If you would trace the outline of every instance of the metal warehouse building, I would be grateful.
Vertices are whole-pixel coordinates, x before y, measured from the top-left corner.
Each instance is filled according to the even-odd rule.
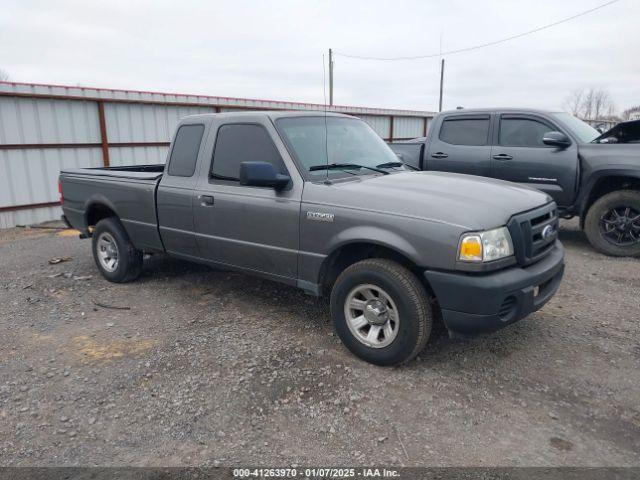
[[[240,110],[325,110],[322,104],[301,103],[181,94],[35,84],[0,82],[0,228],[32,224],[59,218],[61,211],[58,201],[57,178],[61,168],[112,166],[127,164],[141,164],[164,163],[172,133],[179,119],[187,115]],[[328,110],[357,116],[364,120],[385,140],[406,139],[425,135],[434,112],[341,106],[332,106]]]

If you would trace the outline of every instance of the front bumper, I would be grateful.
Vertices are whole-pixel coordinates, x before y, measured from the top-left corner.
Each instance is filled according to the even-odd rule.
[[[425,271],[424,275],[434,291],[442,311],[443,319],[447,328],[452,335],[463,336],[470,336],[481,333],[494,331],[516,322],[545,305],[555,294],[560,284],[564,271],[564,248],[558,240],[556,244],[545,258],[534,264],[525,268],[513,267],[493,273],[482,275],[433,271]]]

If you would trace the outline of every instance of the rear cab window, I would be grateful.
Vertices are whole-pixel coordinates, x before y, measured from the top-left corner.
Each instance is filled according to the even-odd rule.
[[[217,134],[209,176],[211,181],[217,181],[235,183],[239,184],[240,166],[242,162],[253,161],[259,161],[271,163],[279,173],[286,174],[287,171],[281,156],[276,147],[270,135],[263,125],[256,124],[226,124],[219,127]]]
[[[191,125],[183,125],[179,127],[175,137],[172,149],[167,172],[169,176],[190,177],[194,174],[203,134],[204,132],[204,125],[200,124],[195,124]]]
[[[483,116],[464,117],[460,116],[449,117],[444,119],[439,134],[439,140],[452,145],[473,146],[484,146],[488,145],[490,121],[489,115]]]

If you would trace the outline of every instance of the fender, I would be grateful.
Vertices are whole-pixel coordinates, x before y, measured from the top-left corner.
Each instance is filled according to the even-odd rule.
[[[92,207],[99,205],[104,206],[108,208],[114,212],[119,219],[119,214],[117,209],[115,206],[108,198],[101,194],[92,194],[86,201],[84,205],[84,224],[85,230],[88,229],[88,215]]]
[[[640,179],[640,168],[629,165],[622,164],[620,165],[613,165],[600,169],[594,171],[590,174],[588,179],[581,189],[577,204],[579,208],[577,213],[580,215],[582,224],[589,199],[595,187],[598,183],[601,180],[608,177],[630,177]]]
[[[317,296],[321,295],[321,285],[328,268],[340,249],[353,245],[365,243],[386,248],[406,258],[415,264],[418,264],[418,252],[408,241],[401,236],[391,231],[377,227],[365,226],[357,226],[342,231],[330,239],[327,247],[328,255],[319,257],[309,263],[306,268],[307,272],[306,276],[307,280],[299,279],[297,284],[302,288]]]
[[[331,238],[327,247],[329,252],[328,258],[341,248],[349,244],[362,243],[368,243],[384,247],[403,255],[416,264],[419,264],[419,254],[416,248],[412,245],[403,237],[391,231],[377,227],[369,226],[355,226],[339,232],[338,234]]]

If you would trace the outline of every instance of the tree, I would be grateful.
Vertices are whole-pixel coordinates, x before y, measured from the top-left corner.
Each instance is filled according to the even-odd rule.
[[[576,89],[568,95],[565,99],[564,104],[564,108],[575,116],[580,116],[581,112],[584,93],[584,89]]]
[[[614,108],[612,100],[607,90],[598,89],[593,92],[593,100],[592,111],[594,119],[599,119],[605,116],[612,116],[614,113]]]
[[[10,77],[8,73],[5,71],[1,69],[0,70],[0,81],[4,82],[9,81],[10,81]]]
[[[638,106],[631,107],[627,109],[622,112],[621,116],[623,120],[629,120],[632,116],[634,114],[640,114],[640,105],[636,105]]]
[[[592,120],[615,116],[615,106],[608,91],[604,89],[591,87],[587,90],[581,89],[575,90],[565,98],[564,107],[574,115],[583,119]]]

